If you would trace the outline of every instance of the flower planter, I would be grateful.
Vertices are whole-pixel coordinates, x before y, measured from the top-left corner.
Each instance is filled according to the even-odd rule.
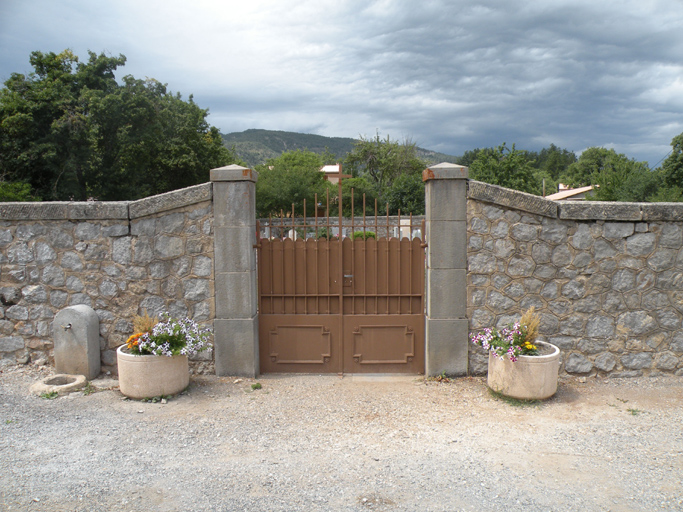
[[[550,351],[549,355],[529,356],[520,355],[515,363],[510,361],[508,357],[501,359],[489,353],[487,385],[493,390],[506,396],[518,399],[528,400],[545,399],[550,397],[556,393],[558,376],[560,351],[558,347],[547,342],[537,341],[538,348],[545,347],[544,352]]]
[[[121,393],[128,397],[136,399],[150,398],[165,395],[174,395],[185,389],[189,384],[189,369],[187,356],[183,355],[172,356],[144,355],[134,355],[127,352],[124,344],[117,349],[117,358],[119,378],[119,386]]]

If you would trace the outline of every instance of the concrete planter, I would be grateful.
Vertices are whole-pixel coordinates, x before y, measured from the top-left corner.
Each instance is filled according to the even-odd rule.
[[[177,356],[133,355],[124,350],[126,345],[122,345],[117,350],[117,356],[119,379],[119,386],[121,393],[130,398],[139,399],[155,397],[163,395],[174,395],[185,389],[189,384],[189,369],[187,356],[181,355]]]
[[[558,376],[560,351],[558,347],[549,343],[538,341],[536,343],[539,347],[544,346],[553,352],[547,355],[533,356],[520,356],[516,362],[511,362],[507,356],[503,360],[489,353],[487,385],[497,392],[509,397],[526,400],[547,399],[556,393]]]

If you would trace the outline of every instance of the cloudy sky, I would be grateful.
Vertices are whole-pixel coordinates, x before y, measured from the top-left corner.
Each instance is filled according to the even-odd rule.
[[[450,0],[163,0],[0,0],[0,80],[4,82],[12,72],[30,73],[30,51],[59,52],[69,47],[84,60],[89,50],[128,57],[117,76],[153,77],[210,110],[209,121],[224,133],[259,128],[348,137],[388,135],[393,139],[410,138],[420,146],[458,156],[468,149],[514,143],[521,149],[538,150],[552,143],[577,152],[591,146],[605,146],[654,166],[669,152],[671,139],[683,131],[683,0],[486,0],[477,2]]]

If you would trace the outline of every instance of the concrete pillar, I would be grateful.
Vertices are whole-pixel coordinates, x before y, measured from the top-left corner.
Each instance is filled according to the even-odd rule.
[[[236,164],[210,170],[210,177],[213,187],[214,235],[215,314],[214,327],[214,350],[216,374],[220,376],[233,375],[256,377],[259,372],[258,323],[257,309],[258,299],[256,284],[257,280],[256,255],[255,183],[259,174]]]
[[[53,322],[55,369],[58,374],[82,375],[91,380],[98,376],[101,369],[99,331],[99,318],[93,309],[86,305],[74,305],[66,308],[57,313]]]
[[[426,239],[427,243],[426,308],[426,375],[433,376],[444,372],[450,376],[466,375],[468,370],[468,321],[466,317],[467,285],[467,219],[466,208],[468,167],[447,163],[442,163],[423,170],[426,198]]]

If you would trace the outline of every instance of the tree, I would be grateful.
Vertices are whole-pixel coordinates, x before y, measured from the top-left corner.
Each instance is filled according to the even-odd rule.
[[[397,177],[404,174],[413,174],[420,173],[428,166],[422,159],[417,156],[416,145],[408,140],[401,142],[391,140],[389,136],[382,140],[377,132],[375,139],[366,139],[362,137],[356,142],[353,150],[347,156],[344,162],[344,167],[347,172],[351,171],[353,175],[367,178],[376,188],[381,198]]]
[[[615,150],[597,147],[593,147],[585,150],[574,164],[570,165],[562,179],[573,187],[592,185],[597,186],[592,195],[595,200],[606,201],[626,201],[633,202],[646,201],[656,193],[659,185],[659,180],[657,175],[649,170],[646,162],[638,162],[622,154],[618,154]]]
[[[377,209],[379,214],[386,213],[385,204],[379,201],[379,197],[377,189],[374,184],[364,177],[350,178],[342,179],[342,213],[344,217],[351,217],[352,195],[353,190],[353,215],[360,218],[363,214],[363,196],[365,195],[365,215],[374,216],[376,199],[378,200]],[[327,185],[330,190],[330,197],[336,199],[331,201],[330,215],[338,215],[338,201],[336,201],[338,194],[338,185],[328,183]]]
[[[663,181],[669,191],[666,199],[670,201],[678,201],[683,200],[681,197],[681,190],[683,186],[683,132],[672,139],[671,143],[672,149],[671,153],[663,163],[661,168]],[[680,192],[677,195],[676,191]]]
[[[423,215],[425,212],[425,185],[423,180],[421,174],[414,173],[412,174],[404,174],[395,179],[391,186],[385,194],[384,199],[389,205],[390,214],[398,214],[399,210],[403,214]]]
[[[109,200],[134,199],[207,181],[209,169],[238,161],[235,153],[223,147],[219,131],[206,122],[207,110],[199,108],[191,98],[184,102],[179,95],[170,94],[164,85],[152,79],[142,81],[126,75],[122,84],[116,82],[114,72],[126,62],[125,56],[111,57],[90,52],[88,61],[83,63],[69,50],[59,53],[32,52],[30,61],[35,71],[27,76],[13,73],[0,91],[0,174],[6,181],[28,183],[41,198],[55,200],[96,198]]]
[[[543,148],[536,156],[534,166],[539,169],[542,173],[546,173],[555,183],[571,164],[577,161],[576,155],[572,152],[566,149],[561,149],[551,143],[548,148]]]
[[[324,203],[325,180],[324,175],[320,170],[323,164],[322,156],[309,151],[296,150],[283,153],[277,158],[269,159],[263,166],[256,166],[259,177],[256,183],[256,208],[258,217],[265,217],[271,214],[278,215],[282,212],[286,213],[291,212],[293,203],[296,216],[303,214],[303,199],[307,202],[307,216],[314,216],[315,194],[318,194],[318,202]]]
[[[540,184],[535,176],[531,160],[526,151],[516,150],[514,143],[510,149],[505,143],[495,148],[488,148],[479,150],[475,159],[469,166],[469,175],[471,179],[477,180],[496,185],[539,195],[541,188]]]

